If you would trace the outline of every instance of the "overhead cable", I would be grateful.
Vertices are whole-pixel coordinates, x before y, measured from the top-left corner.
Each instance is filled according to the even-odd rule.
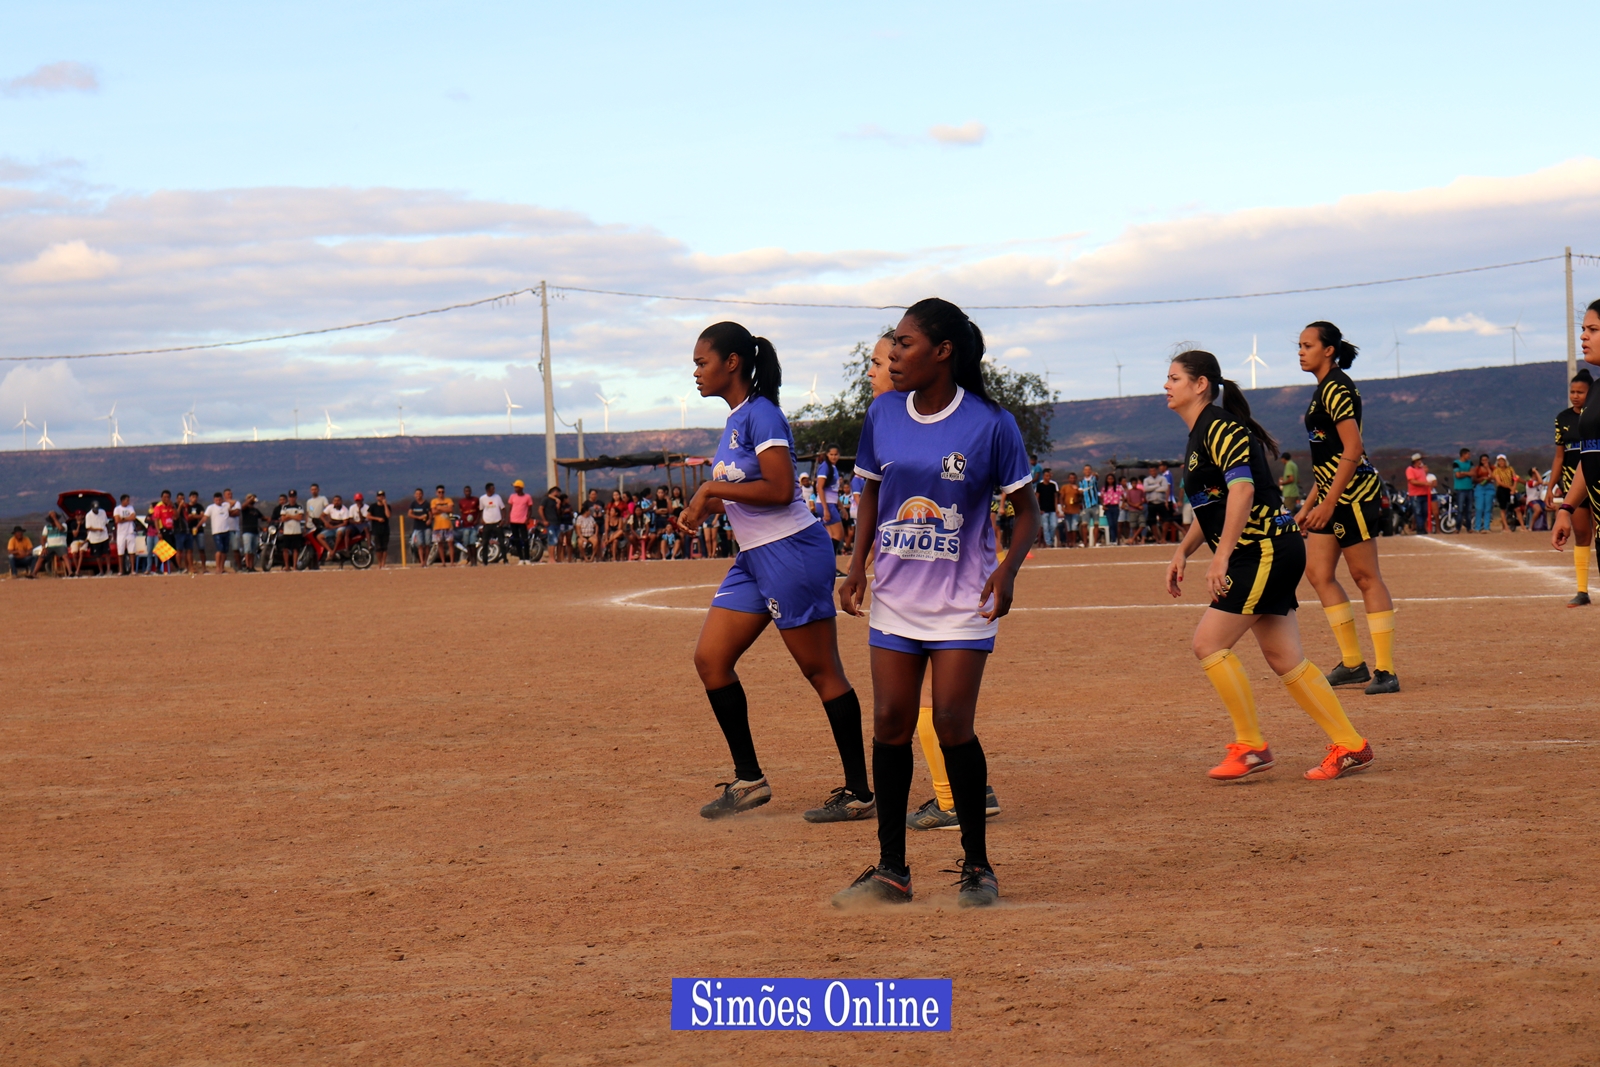
[[[1023,304],[963,305],[967,310],[1086,310],[1228,301],[1354,289],[1469,274],[1562,260],[1562,254],[1503,263],[1359,282],[1222,295],[1119,301]],[[303,338],[378,326],[491,304],[538,292],[538,287],[529,287],[461,303],[338,326],[226,341],[141,349],[60,355],[26,356],[0,356],[0,362],[98,359],[202,351]],[[909,305],[880,305],[744,299],[636,292],[550,284],[549,291],[623,297],[634,299],[750,306],[882,311],[899,310]],[[1572,259],[1600,265],[1600,256],[1574,253]]]

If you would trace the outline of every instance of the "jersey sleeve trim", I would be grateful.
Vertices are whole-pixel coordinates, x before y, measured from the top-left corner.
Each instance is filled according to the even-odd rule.
[[[758,454],[768,449],[779,446],[787,446],[789,442],[786,438],[774,438],[762,442],[754,446],[754,451]]]
[[[1002,485],[1000,488],[1003,493],[1009,494],[1032,482],[1031,472],[1029,476],[1008,485]]]
[[[864,479],[876,482],[880,482],[884,479],[882,474],[869,471],[859,466],[855,467],[855,473]]]
[[[1230,486],[1239,482],[1247,482],[1253,484],[1253,476],[1250,468],[1247,464],[1228,469],[1224,475],[1226,483]]]

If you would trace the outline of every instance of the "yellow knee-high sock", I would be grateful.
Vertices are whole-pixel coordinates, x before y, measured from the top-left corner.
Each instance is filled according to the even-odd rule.
[[[1376,670],[1393,673],[1393,649],[1394,609],[1381,612],[1368,613],[1366,617],[1374,648],[1374,665]]]
[[[1257,749],[1266,744],[1261,733],[1253,691],[1241,661],[1230,649],[1224,649],[1201,660],[1200,667],[1216,690],[1234,725],[1237,742]]]
[[[1352,669],[1364,663],[1355,627],[1353,606],[1347,601],[1341,604],[1323,608],[1340,649],[1343,665]]]
[[[1588,593],[1589,568],[1591,557],[1591,548],[1588,543],[1574,545],[1573,550],[1574,564],[1577,581],[1577,592]]]
[[[950,811],[955,808],[943,754],[934,726],[932,707],[920,707],[918,725],[918,737],[928,765],[937,801],[941,810]]]
[[[1309,660],[1304,660],[1281,678],[1290,695],[1325,732],[1334,743],[1356,752],[1365,746],[1365,741],[1349,721],[1336,695],[1324,676]]]

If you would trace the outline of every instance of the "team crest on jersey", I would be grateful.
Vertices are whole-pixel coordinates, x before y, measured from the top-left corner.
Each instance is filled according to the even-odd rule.
[[[1230,591],[1233,588],[1234,582],[1232,575],[1226,575],[1223,582],[1224,588]]]
[[[766,602],[767,609],[772,619],[777,620],[782,618],[779,602],[776,598],[768,598]]]
[[[906,499],[896,510],[895,519],[879,526],[880,553],[892,554],[902,559],[930,561],[959,559],[961,543],[958,533],[965,521],[956,505],[944,507],[924,495]]]
[[[1197,451],[1190,454],[1187,464],[1187,468],[1192,471],[1196,469],[1199,462],[1199,456]]]
[[[1345,527],[1340,523],[1333,523],[1332,529],[1335,536],[1342,539],[1345,535]]]
[[[733,482],[744,481],[745,475],[744,470],[733,464],[720,461],[713,466],[712,476],[713,480],[721,480]]]
[[[967,463],[966,457],[961,452],[952,452],[941,459],[941,479],[952,481],[964,481],[964,473]]]
[[[739,446],[738,431],[735,427],[729,430],[729,445],[730,449],[737,450]]]

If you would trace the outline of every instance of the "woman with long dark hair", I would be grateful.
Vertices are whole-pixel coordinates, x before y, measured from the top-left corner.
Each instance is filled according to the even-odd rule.
[[[982,677],[1002,617],[1010,611],[1015,575],[1028,554],[1018,550],[1000,563],[988,518],[991,494],[998,488],[1014,504],[1017,537],[1030,546],[1040,525],[1028,458],[1015,417],[988,398],[982,377],[983,335],[959,308],[945,300],[927,299],[910,307],[896,328],[888,368],[895,391],[876,398],[867,412],[857,451],[856,471],[866,480],[858,510],[859,532],[848,576],[839,589],[840,607],[857,616],[868,587],[865,564],[875,552],[869,639],[874,686],[873,778],[877,788],[879,860],[833,898],[834,905],[909,902],[913,888],[905,850],[912,755],[924,675],[932,667],[932,717],[957,813],[964,855],[958,877],[960,906],[988,906],[999,899],[998,883],[986,851],[986,757],[972,726]]]
[[[1232,719],[1236,736],[1223,762],[1208,773],[1214,780],[1231,781],[1271,769],[1275,760],[1260,728],[1253,691],[1242,663],[1231,649],[1252,631],[1263,655],[1295,701],[1330,737],[1323,763],[1304,773],[1309,780],[1329,780],[1366,768],[1374,757],[1369,743],[1353,728],[1326,678],[1304,655],[1296,620],[1296,587],[1305,569],[1307,550],[1294,519],[1282,512],[1282,497],[1266,457],[1277,452],[1277,442],[1252,418],[1249,405],[1238,385],[1223,378],[1215,355],[1194,349],[1175,356],[1165,384],[1167,404],[1190,428],[1183,483],[1195,516],[1167,571],[1168,593],[1179,598],[1188,558],[1206,541],[1214,553],[1204,579],[1211,601],[1193,636],[1193,651]]]
[[[1581,439],[1578,435],[1578,424],[1591,391],[1593,377],[1588,367],[1580,367],[1569,384],[1569,407],[1555,415],[1555,452],[1545,504],[1546,510],[1554,508],[1565,498],[1581,462]],[[1578,590],[1568,603],[1569,607],[1588,606],[1591,602],[1588,587],[1592,543],[1596,543],[1596,529],[1586,498],[1576,505],[1572,515],[1574,565]]]
[[[1366,455],[1362,438],[1362,401],[1348,371],[1359,352],[1331,322],[1319,321],[1306,326],[1299,338],[1300,369],[1314,375],[1318,383],[1305,416],[1313,467],[1313,485],[1294,518],[1308,532],[1306,574],[1317,593],[1341,651],[1342,662],[1326,675],[1332,686],[1366,684],[1367,695],[1400,692],[1393,661],[1394,605],[1379,568],[1376,538],[1383,482]],[[1335,572],[1341,555],[1361,593],[1374,649],[1374,673],[1367,668],[1356,632],[1353,607]]]
[[[820,807],[803,813],[808,822],[837,822],[871,817],[874,809],[862,745],[860,704],[840,661],[832,596],[836,561],[828,536],[800,498],[792,433],[778,405],[781,370],[773,344],[734,322],[721,322],[704,329],[693,351],[694,377],[701,396],[722,398],[732,410],[718,445],[711,478],[702,484],[676,521],[685,532],[695,533],[707,511],[722,511],[732,524],[740,552],[712,600],[694,655],[695,665],[734,761],[734,781],[720,784],[722,795],[700,809],[706,819],[729,816],[768,803],[772,790],[759,764],[750,731],[747,699],[734,667],[768,624],[774,622],[791,655],[822,701],[844,769],[845,782]]]

